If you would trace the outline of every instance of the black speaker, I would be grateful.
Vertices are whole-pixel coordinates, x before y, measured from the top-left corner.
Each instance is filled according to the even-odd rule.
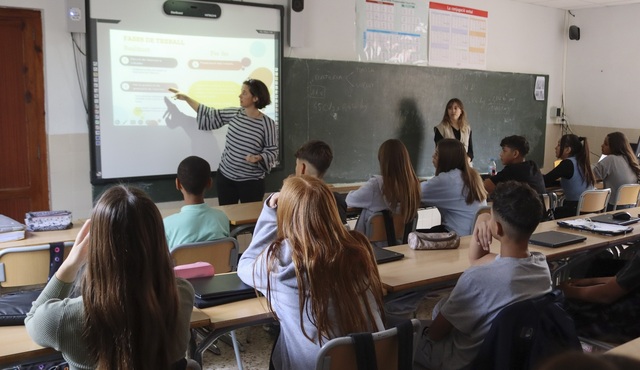
[[[303,11],[304,7],[304,0],[292,0],[291,5],[293,11],[295,12],[299,12]]]
[[[580,28],[577,26],[573,25],[569,27],[569,36],[570,40],[580,40]]]

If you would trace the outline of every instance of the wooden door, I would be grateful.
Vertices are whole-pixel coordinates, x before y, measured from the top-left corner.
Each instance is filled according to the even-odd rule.
[[[23,223],[25,212],[37,210],[49,210],[48,172],[44,108],[43,64],[41,15],[39,11],[7,8],[0,8],[0,212]]]

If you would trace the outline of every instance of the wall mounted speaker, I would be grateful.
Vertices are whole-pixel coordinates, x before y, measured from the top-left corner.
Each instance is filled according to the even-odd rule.
[[[569,27],[569,36],[570,40],[580,40],[580,28],[577,26],[573,25]]]
[[[292,10],[295,12],[301,12],[304,8],[304,0],[292,0],[291,5]]]
[[[306,19],[308,11],[303,11],[304,7],[304,0],[291,0],[290,6],[288,10],[289,26],[288,32],[289,44],[290,47],[303,47],[306,43],[307,23]]]

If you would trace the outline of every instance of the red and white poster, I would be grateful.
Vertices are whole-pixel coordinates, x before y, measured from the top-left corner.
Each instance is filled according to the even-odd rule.
[[[486,54],[488,39],[488,11],[475,9],[454,5],[430,2],[429,9],[429,65],[435,66],[480,69],[486,69]]]

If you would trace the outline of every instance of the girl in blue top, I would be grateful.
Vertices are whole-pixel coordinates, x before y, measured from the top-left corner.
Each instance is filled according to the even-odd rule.
[[[442,217],[442,225],[434,227],[429,231],[454,231],[461,236],[471,234],[476,213],[480,207],[486,205],[487,192],[484,187],[482,180],[477,171],[470,167],[464,145],[456,139],[442,139],[438,144],[433,156],[433,163],[436,170],[436,176],[426,182],[421,183],[421,200],[424,205],[437,207]]]
[[[566,134],[561,137],[555,149],[557,158],[563,160],[556,167],[544,176],[545,187],[558,186],[558,179],[564,193],[564,201],[561,207],[557,207],[554,212],[554,218],[564,218],[576,215],[580,196],[584,191],[593,189],[595,184],[595,177],[591,168],[588,142],[585,137],[579,137],[573,134]]]

